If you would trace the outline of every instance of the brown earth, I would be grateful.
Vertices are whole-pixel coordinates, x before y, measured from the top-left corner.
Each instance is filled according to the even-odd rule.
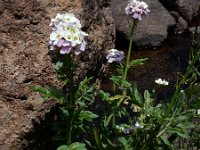
[[[79,65],[76,73],[78,78],[82,78],[89,70],[94,69],[101,61],[105,50],[112,48],[115,38],[114,24],[110,12],[110,4],[108,0],[101,1],[97,0],[24,0],[1,0],[0,3],[0,81],[0,150],[11,150],[26,149],[29,144],[35,141],[30,141],[35,138],[30,136],[28,140],[26,135],[36,136],[36,134],[29,134],[38,131],[37,136],[42,136],[43,132],[39,130],[34,130],[36,124],[39,127],[44,126],[44,120],[50,117],[56,105],[55,103],[51,101],[44,103],[42,98],[39,94],[31,92],[30,87],[35,85],[39,85],[47,87],[51,86],[59,86],[60,84],[56,77],[55,72],[52,66],[51,56],[48,51],[48,37],[50,33],[49,23],[51,18],[55,17],[58,12],[73,12],[81,21],[83,28],[89,35],[88,39],[87,54],[84,54],[77,58]]]

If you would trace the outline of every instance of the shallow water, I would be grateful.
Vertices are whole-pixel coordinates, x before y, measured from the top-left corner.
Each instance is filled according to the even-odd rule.
[[[180,35],[173,34],[169,35],[168,39],[163,43],[161,47],[157,48],[147,48],[139,49],[135,47],[133,48],[132,53],[131,55],[132,59],[141,58],[148,58],[148,60],[141,66],[139,66],[130,70],[128,76],[128,80],[137,85],[138,89],[142,92],[145,90],[150,90],[155,89],[157,92],[159,97],[163,99],[169,98],[171,94],[172,95],[175,88],[175,84],[177,79],[177,72],[181,72],[184,73],[186,69],[188,62],[189,55],[191,47],[192,40],[192,36],[191,32],[187,32]],[[124,40],[118,37],[117,40],[116,48],[120,50],[126,51],[128,49],[127,44],[128,46],[128,41],[124,41]],[[159,78],[161,78],[166,80],[169,82],[169,86],[163,86],[165,87],[158,86],[154,81]],[[102,89],[103,87],[105,90],[109,90],[112,88],[110,83],[108,81],[104,81]]]

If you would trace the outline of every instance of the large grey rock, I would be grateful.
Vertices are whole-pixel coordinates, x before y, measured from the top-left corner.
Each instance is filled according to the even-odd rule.
[[[134,40],[133,40],[136,46],[142,47],[147,46],[151,46],[155,47],[160,46],[163,41],[167,38],[168,32],[167,32],[169,27],[175,25],[176,23],[174,19],[162,5],[158,0],[145,0],[149,6],[150,11],[151,11],[149,15],[144,18],[141,22],[139,22],[136,30],[134,34]],[[130,18],[128,18],[124,11],[126,4],[127,6],[128,0],[113,0],[111,1],[111,5],[112,13],[116,24],[117,32],[118,30],[121,34],[123,36],[127,39],[129,39],[129,34],[131,23],[132,22]]]
[[[193,18],[197,16],[199,8],[199,4],[198,0],[177,0],[176,5],[177,3],[178,10],[182,17],[188,22],[190,22]]]
[[[176,25],[175,30],[174,28],[175,33],[181,33],[186,30],[188,29],[188,23],[184,20],[182,16],[180,16],[180,14],[176,11],[172,11],[170,12],[172,16],[176,19]]]

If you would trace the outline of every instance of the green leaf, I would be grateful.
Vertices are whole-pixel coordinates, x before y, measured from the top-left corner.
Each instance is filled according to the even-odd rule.
[[[97,116],[99,115],[97,115],[90,111],[81,111],[79,115],[79,120],[81,121],[86,120],[90,122],[94,121],[92,120],[99,117]]]
[[[105,93],[102,89],[101,91],[100,89],[99,94],[101,97],[103,101],[109,101],[110,97],[109,99],[110,96],[110,93],[106,92]]]
[[[94,95],[93,91],[94,89],[92,84],[91,86],[89,82],[92,80],[92,77],[89,78],[85,77],[86,78],[82,81],[80,83],[76,92],[75,97],[76,101],[83,101],[87,100],[85,101],[90,101],[90,102],[94,99]]]
[[[119,99],[123,98],[123,95],[116,95],[111,97],[110,98],[111,101],[117,100],[121,100]]]
[[[51,88],[47,89],[40,86],[36,86],[31,89],[35,92],[38,92],[44,95],[45,100],[49,99],[50,98],[54,98],[61,102],[63,102],[65,97],[63,92],[62,89]]]
[[[143,58],[145,59],[135,59],[130,62],[128,66],[128,68],[134,67],[139,65],[143,65],[145,63],[143,62],[149,59],[147,58]]]
[[[188,128],[193,128],[194,126],[194,124],[189,122],[182,122],[178,124],[177,123],[177,127],[181,128],[190,129]]]
[[[69,147],[66,145],[62,145],[58,147],[57,150],[69,150]]]
[[[54,65],[55,70],[60,70],[63,66],[63,62],[59,61],[55,63],[57,64]]]
[[[161,138],[161,140],[167,145],[173,149],[173,144],[171,143],[170,142],[167,138],[167,137],[163,135],[159,137]]]
[[[113,76],[109,79],[112,80],[115,84],[120,85],[122,78],[121,76]]]
[[[142,106],[143,104],[143,100],[142,96],[139,92],[136,86],[134,84],[134,86],[129,88],[129,90],[131,94],[131,99],[134,105]]]
[[[57,150],[87,150],[85,146],[85,144],[78,142],[74,142],[76,143],[72,143],[70,146],[64,145],[63,145],[57,148]]]
[[[69,115],[68,109],[67,111],[65,108],[60,107],[59,109],[60,113],[62,116],[62,117],[66,119]]]
[[[101,143],[102,143],[100,139],[100,137],[99,133],[96,128],[95,126],[93,129],[93,132],[96,144],[99,150],[103,150]]]
[[[47,99],[48,99],[50,94],[48,89],[44,88],[40,86],[35,86],[33,87],[32,88],[33,93],[34,92],[38,92],[44,95],[46,100]]]
[[[128,140],[127,140],[123,137],[119,137],[118,140],[122,145],[124,150],[133,150],[133,146],[132,148],[131,146]]]
[[[172,134],[175,133],[179,136],[183,138],[188,138],[188,135],[187,130],[186,130],[182,128],[183,129],[172,127],[174,128],[170,127],[167,129],[167,132]]]
[[[190,109],[188,110],[187,110],[181,113],[181,116],[186,116],[184,117],[190,118],[194,116],[196,112],[196,110],[194,109]]]
[[[144,106],[146,110],[150,110],[153,104],[153,99],[151,97],[151,93],[150,95],[149,91],[145,90],[144,95],[144,97],[145,101]]]
[[[183,110],[183,106],[186,98],[185,92],[183,91],[179,91],[181,92],[177,95],[176,100],[174,106],[173,105],[174,111],[176,111],[177,113],[181,112],[182,108]]]

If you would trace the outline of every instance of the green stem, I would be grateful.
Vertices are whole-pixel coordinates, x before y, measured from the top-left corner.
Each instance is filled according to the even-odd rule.
[[[128,53],[126,61],[124,74],[123,77],[122,83],[124,83],[127,77],[127,75],[129,67],[128,68],[129,64],[130,58],[132,48],[133,38],[133,33],[136,27],[136,23],[134,19],[133,22],[131,29],[130,34],[129,46]]]
[[[73,126],[74,116],[74,109],[73,109],[70,115],[70,121],[68,122],[67,131],[67,145],[70,145],[71,143],[71,138]]]
[[[109,124],[111,120],[114,115],[112,112],[108,117],[109,118],[105,118],[104,125],[104,127],[107,127]]]
[[[176,113],[174,113],[167,125],[166,125],[162,131],[160,131],[156,137],[159,138],[166,130],[171,124],[174,118],[174,114]]]
[[[71,143],[71,136],[73,128],[74,116],[75,111],[74,104],[75,106],[74,95],[74,88],[73,73],[73,61],[70,54],[66,56],[66,58],[65,63],[67,64],[63,64],[67,66],[67,70],[66,68],[67,72],[66,73],[68,74],[69,78],[69,122],[67,122],[68,126],[67,124],[67,144],[70,145]]]
[[[194,66],[193,61],[191,65],[190,63],[186,71],[185,75],[184,75],[179,83],[177,83],[175,92],[169,105],[167,112],[169,114],[173,109],[172,108],[174,105],[176,101],[178,95],[181,89],[182,85],[183,85],[190,74],[192,69],[193,64]]]

